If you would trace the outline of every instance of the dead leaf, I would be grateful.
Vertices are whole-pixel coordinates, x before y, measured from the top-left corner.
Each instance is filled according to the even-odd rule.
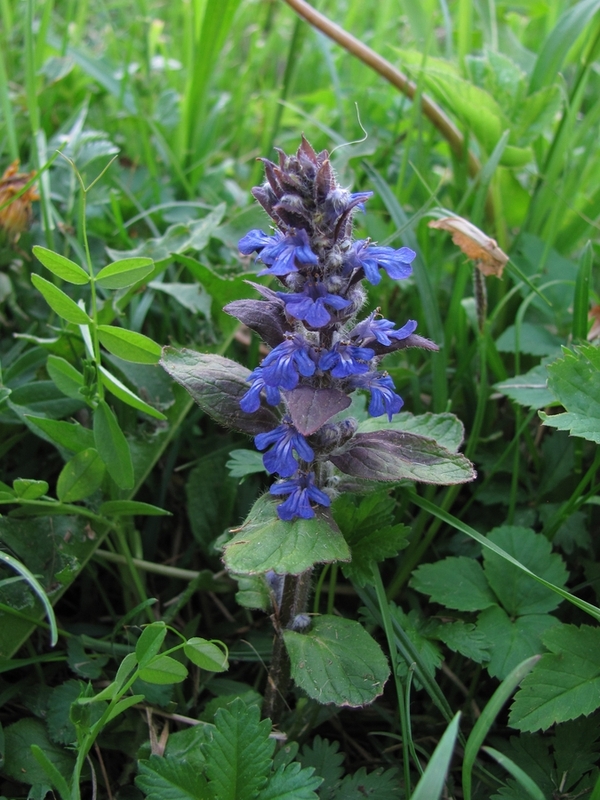
[[[461,217],[448,217],[436,220],[428,222],[428,227],[449,231],[452,235],[453,242],[458,246],[467,257],[475,262],[475,266],[486,276],[491,275],[501,278],[504,267],[508,260],[508,256],[500,249],[496,241],[488,236],[467,220]]]

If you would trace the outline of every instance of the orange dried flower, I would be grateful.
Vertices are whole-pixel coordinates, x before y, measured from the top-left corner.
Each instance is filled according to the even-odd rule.
[[[467,220],[461,217],[447,217],[442,219],[431,221],[427,224],[431,228],[442,229],[450,232],[454,243],[458,246],[467,257],[475,262],[475,266],[485,275],[494,275],[501,279],[504,267],[508,260],[508,256],[498,247],[497,242]]]
[[[31,226],[32,213],[31,202],[41,199],[34,184],[19,196],[15,197],[35,175],[35,171],[28,173],[18,173],[19,161],[15,160],[6,170],[0,179],[0,231],[4,232],[10,244],[15,244],[23,231],[27,230]]]

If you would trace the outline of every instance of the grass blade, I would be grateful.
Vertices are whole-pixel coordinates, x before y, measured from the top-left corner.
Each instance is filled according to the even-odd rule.
[[[28,568],[19,561],[6,553],[0,551],[0,560],[12,568],[24,578],[40,600],[43,606],[50,625],[51,637],[51,646],[53,647],[57,644],[58,638],[58,632],[56,620],[52,606],[42,586]]]
[[[430,761],[410,800],[439,800],[441,795],[458,733],[458,728],[460,717],[460,712],[458,712],[446,730],[435,750]]]

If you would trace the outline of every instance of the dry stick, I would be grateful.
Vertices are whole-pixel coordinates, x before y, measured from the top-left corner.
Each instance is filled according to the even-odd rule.
[[[338,43],[345,49],[379,74],[412,100],[417,93],[417,85],[385,59],[362,42],[320,13],[304,0],[283,0],[298,14],[314,27]],[[452,150],[459,159],[463,159],[465,155],[465,142],[462,134],[437,103],[422,92],[420,99],[422,111],[448,142]],[[471,177],[476,177],[482,168],[478,159],[471,151],[467,150],[468,169]]]

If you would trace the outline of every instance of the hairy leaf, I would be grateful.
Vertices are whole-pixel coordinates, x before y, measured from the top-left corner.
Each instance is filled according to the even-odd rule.
[[[282,301],[272,302],[260,300],[239,299],[225,305],[223,310],[257,333],[266,344],[273,348],[280,344],[284,339],[286,333],[289,329],[289,324],[286,320]]]
[[[562,358],[548,366],[548,386],[555,396],[566,409],[566,412],[550,416],[540,411],[540,416],[546,425],[563,430],[569,430],[572,436],[579,436],[600,444],[600,350],[592,344],[586,344],[576,347],[572,351],[564,349]]]
[[[463,442],[464,436],[464,427],[462,423],[454,414],[448,413],[435,414],[427,413],[416,416],[407,412],[394,415],[391,424],[385,415],[381,417],[371,417],[361,422],[358,431],[362,433],[384,430],[403,431],[432,439],[449,451],[455,453]]]
[[[330,388],[316,388],[306,385],[302,385],[291,391],[285,393],[285,400],[295,428],[304,436],[308,436],[317,431],[330,419],[337,414],[350,406],[351,402],[350,398],[342,391]]]

